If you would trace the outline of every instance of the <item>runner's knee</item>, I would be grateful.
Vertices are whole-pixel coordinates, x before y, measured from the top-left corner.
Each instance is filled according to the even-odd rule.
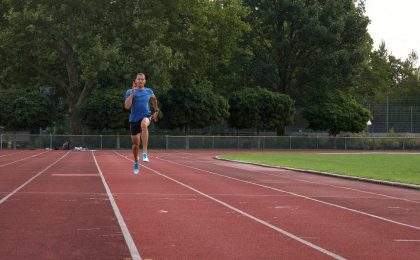
[[[148,129],[148,125],[149,125],[147,120],[143,120],[141,124],[141,127],[142,131],[147,131]]]

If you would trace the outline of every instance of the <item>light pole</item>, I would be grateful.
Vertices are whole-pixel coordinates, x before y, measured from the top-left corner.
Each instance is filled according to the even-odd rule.
[[[367,123],[366,122],[367,125],[368,135],[370,135],[370,129],[369,129],[372,124],[372,123],[369,119]]]

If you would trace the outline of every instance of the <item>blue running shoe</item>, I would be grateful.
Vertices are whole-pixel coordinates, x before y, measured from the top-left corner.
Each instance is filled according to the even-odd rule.
[[[138,174],[139,172],[139,165],[137,161],[135,164],[134,162],[134,174]]]
[[[145,162],[149,162],[148,155],[147,153],[143,153],[142,156],[142,160]]]

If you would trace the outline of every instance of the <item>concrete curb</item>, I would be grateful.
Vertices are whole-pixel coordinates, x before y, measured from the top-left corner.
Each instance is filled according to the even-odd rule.
[[[214,159],[233,162],[253,165],[266,167],[270,168],[274,168],[290,170],[300,172],[312,174],[316,174],[321,175],[333,177],[353,180],[366,182],[379,184],[398,187],[412,189],[416,190],[420,190],[420,185],[400,183],[380,180],[371,179],[360,177],[353,176],[349,176],[337,174],[326,172],[311,170],[300,169],[288,167],[276,166],[249,162],[237,160],[233,160],[221,158],[219,156],[215,156]]]

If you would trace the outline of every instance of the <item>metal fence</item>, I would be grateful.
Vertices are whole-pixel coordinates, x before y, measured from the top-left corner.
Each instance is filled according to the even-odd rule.
[[[373,118],[371,121],[372,125],[367,126],[366,131],[373,135],[383,135],[390,132],[401,133],[409,133],[416,134],[420,133],[420,98],[409,98],[387,97],[382,101],[372,101],[360,100],[358,101],[371,111]],[[313,132],[308,128],[308,122],[303,118],[302,109],[297,108],[294,123],[286,128],[286,133],[290,134],[307,133]]]
[[[187,150],[200,149],[239,149],[269,150],[320,149],[349,150],[420,150],[420,137],[340,137],[318,136],[284,136],[280,137],[276,136],[180,136],[158,135],[151,135],[149,138],[149,149],[183,149]],[[58,150],[67,148],[65,144],[69,144],[68,149],[86,149],[93,150],[116,149],[131,149],[131,137],[128,135],[24,135],[0,134],[0,149],[54,149]]]
[[[420,133],[420,102],[412,99],[388,99],[382,103],[367,103],[366,106],[372,113],[373,117],[372,124],[370,132],[374,133],[376,132],[383,133],[387,133],[392,131],[398,133]]]

